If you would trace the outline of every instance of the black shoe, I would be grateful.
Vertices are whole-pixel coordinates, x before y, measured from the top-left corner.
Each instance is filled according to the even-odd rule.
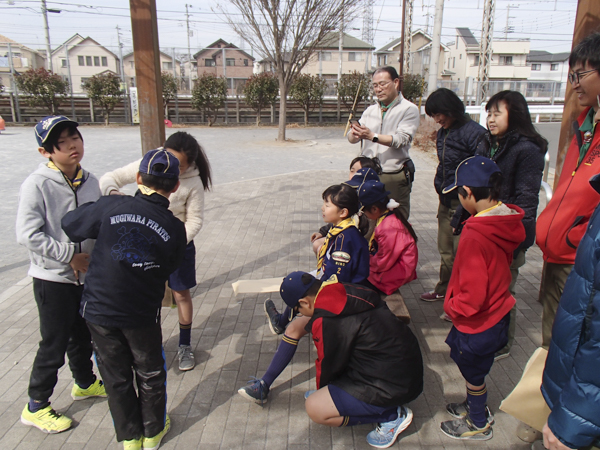
[[[285,329],[279,325],[279,322],[281,314],[279,314],[272,300],[269,299],[265,301],[264,305],[264,309],[267,316],[269,320],[269,326],[273,334],[280,335],[284,333]]]

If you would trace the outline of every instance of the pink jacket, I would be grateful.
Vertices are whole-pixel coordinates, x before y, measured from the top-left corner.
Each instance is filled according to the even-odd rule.
[[[390,214],[375,228],[373,245],[375,250],[371,250],[370,261],[370,273],[368,280],[375,286],[386,294],[389,295],[396,291],[399,287],[417,278],[416,273],[416,268],[418,260],[418,251],[416,243],[408,231],[394,214]]]

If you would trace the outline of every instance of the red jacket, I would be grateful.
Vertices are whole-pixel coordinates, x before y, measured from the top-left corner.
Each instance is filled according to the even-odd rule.
[[[558,184],[551,200],[537,219],[536,232],[536,242],[543,252],[544,260],[551,263],[562,264],[574,264],[576,250],[586,230],[590,218],[600,199],[600,195],[589,185],[589,179],[600,172],[600,132],[596,132],[594,137],[585,157],[580,165],[576,168],[579,155],[579,147],[575,136],[567,152]],[[578,117],[578,124],[582,124],[589,111],[589,107]]]
[[[472,216],[465,222],[454,263],[451,277],[445,298],[444,309],[456,328],[463,333],[472,334],[483,332],[498,323],[511,309],[516,303],[509,291],[511,276],[510,267],[514,251],[525,238],[525,229],[521,222],[525,212],[516,205],[502,205],[482,215]]]
[[[394,214],[390,214],[382,220],[380,224],[375,228],[374,235],[375,251],[370,254],[370,273],[368,279],[371,283],[387,295],[392,294],[401,286],[417,278],[416,269],[418,258],[418,249],[413,237]]]

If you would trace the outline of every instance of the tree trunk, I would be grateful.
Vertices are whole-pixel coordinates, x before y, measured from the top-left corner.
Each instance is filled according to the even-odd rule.
[[[261,108],[258,108],[256,119],[256,126],[259,126],[261,118]]]
[[[304,110],[304,122],[305,126],[308,126],[308,108]]]
[[[286,109],[287,91],[288,89],[283,78],[282,74],[279,75],[280,99],[279,126],[278,131],[278,141],[286,141]]]
[[[105,126],[108,126],[109,124],[110,113],[108,112],[106,112],[105,115]]]

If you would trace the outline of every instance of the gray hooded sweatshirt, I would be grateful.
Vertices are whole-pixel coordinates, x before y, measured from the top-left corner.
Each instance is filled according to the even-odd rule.
[[[60,171],[51,169],[43,162],[21,185],[16,225],[17,242],[28,249],[31,263],[28,274],[32,277],[53,282],[78,284],[69,263],[75,253],[91,253],[95,240],[87,240],[79,244],[72,243],[61,228],[61,220],[66,213],[73,210],[84,203],[93,202],[99,199],[101,195],[98,179],[88,171],[83,170],[83,183],[74,191]],[[86,275],[79,273],[79,281],[82,285]]]

